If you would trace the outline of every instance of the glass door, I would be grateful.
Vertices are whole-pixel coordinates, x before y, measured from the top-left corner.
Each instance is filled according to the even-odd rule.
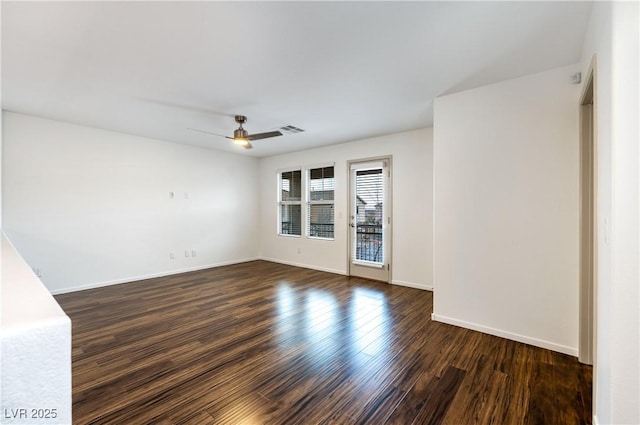
[[[350,227],[349,248],[350,257],[349,262],[349,274],[387,282],[390,282],[390,247],[391,217],[389,205],[390,193],[390,158],[380,160],[350,163],[350,202],[349,223]]]

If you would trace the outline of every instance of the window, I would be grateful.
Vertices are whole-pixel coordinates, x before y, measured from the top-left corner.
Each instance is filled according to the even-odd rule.
[[[306,224],[307,236],[321,238],[334,238],[334,193],[335,189],[334,166],[318,168],[311,168],[308,172]]]
[[[301,221],[302,221],[301,207],[302,203],[301,196],[302,190],[301,185],[302,181],[301,176],[301,170],[294,170],[279,173],[279,194],[280,198],[279,205],[279,234],[284,235],[293,235],[300,236],[302,227]]]
[[[335,189],[334,166],[329,166],[282,171],[278,175],[278,189],[279,193],[278,212],[278,235],[284,235],[301,236],[303,226],[305,230],[305,236],[311,238],[334,239],[334,195]],[[302,210],[303,202],[305,206],[305,212],[303,217]],[[303,182],[303,170],[305,178]]]

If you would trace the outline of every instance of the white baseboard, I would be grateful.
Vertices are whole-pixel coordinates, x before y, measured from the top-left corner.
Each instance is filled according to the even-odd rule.
[[[577,357],[578,356],[578,352],[577,348],[562,345],[547,341],[510,332],[460,320],[432,313],[432,320],[457,326],[508,339],[538,347],[543,348]]]
[[[408,282],[399,280],[392,280],[391,283],[395,285],[403,286],[418,289],[430,291],[433,291],[433,287],[425,284],[416,283],[412,282]]]
[[[266,261],[298,267],[332,273],[342,275],[347,275],[347,271],[329,268],[295,262],[266,257],[262,257],[259,259]],[[391,284],[419,289],[432,291],[433,290],[432,286],[417,283],[398,280],[392,280]]]
[[[298,267],[315,270],[336,274],[343,275],[347,275],[346,271],[342,270],[327,268],[319,266],[312,265],[283,260],[273,258],[263,257],[258,258],[262,260],[276,263]]]
[[[108,286],[138,281],[148,279],[169,276],[188,272],[195,271],[258,260],[262,260],[287,265],[343,275],[347,275],[346,271],[306,264],[272,258],[260,257],[248,258],[199,266],[174,270],[167,271],[145,275],[133,276],[121,279],[93,283],[49,291],[54,295],[91,289]],[[425,290],[433,291],[432,287],[427,285],[416,283],[397,280],[392,280],[391,284]]]
[[[259,260],[257,257],[248,258],[217,263],[193,267],[167,271],[145,275],[135,276],[119,279],[101,282],[92,283],[83,285],[59,289],[49,291],[54,295],[91,289],[108,286],[138,281],[147,279],[170,276],[183,273],[236,264]]]

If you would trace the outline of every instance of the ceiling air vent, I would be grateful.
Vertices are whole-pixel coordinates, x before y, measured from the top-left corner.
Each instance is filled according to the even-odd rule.
[[[305,130],[299,128],[291,125],[287,125],[280,128],[278,130],[284,134],[294,134],[304,132]]]

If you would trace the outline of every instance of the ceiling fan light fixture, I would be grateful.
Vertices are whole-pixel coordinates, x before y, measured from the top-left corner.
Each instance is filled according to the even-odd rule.
[[[249,145],[249,140],[245,138],[234,138],[233,140],[235,144],[242,146],[246,146]]]
[[[249,143],[249,136],[247,131],[243,129],[241,124],[240,128],[239,128],[234,131],[234,135],[233,139],[234,143],[239,145],[242,146],[247,146]]]

